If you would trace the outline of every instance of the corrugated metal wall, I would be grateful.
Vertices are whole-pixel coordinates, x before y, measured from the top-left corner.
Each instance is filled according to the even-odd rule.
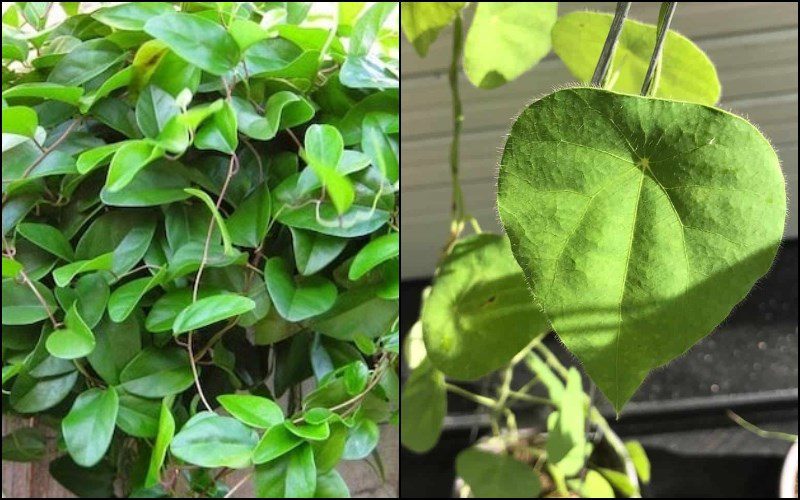
[[[745,116],[757,124],[778,149],[789,186],[790,213],[786,231],[786,238],[797,238],[798,114],[798,4],[794,2],[680,2],[671,27],[691,38],[706,51],[716,66],[722,83],[723,94],[720,106]],[[431,276],[441,248],[448,236],[450,199],[449,168],[448,161],[451,120],[449,89],[447,78],[452,34],[448,31],[442,33],[425,59],[420,59],[409,44],[403,40],[401,48],[402,76],[401,94],[402,224],[402,279]],[[461,84],[465,118],[462,142],[462,179],[468,211],[478,219],[485,230],[500,230],[496,221],[494,181],[498,157],[512,118],[531,100],[575,80],[562,63],[553,53],[515,82],[493,90],[475,89],[463,76]],[[634,2],[629,17],[647,22],[656,23],[660,2]],[[563,3],[559,3],[559,14],[586,9],[613,12],[615,3]]]

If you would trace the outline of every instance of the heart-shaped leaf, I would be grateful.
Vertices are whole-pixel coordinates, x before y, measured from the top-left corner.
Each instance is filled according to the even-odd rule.
[[[95,337],[91,330],[86,324],[77,311],[77,305],[73,304],[67,312],[65,319],[65,328],[56,330],[47,337],[46,346],[48,352],[55,357],[63,359],[72,359],[84,357],[91,353],[95,347]]]
[[[106,184],[106,188],[111,192],[119,191],[132,181],[138,172],[150,163],[163,155],[163,149],[159,146],[149,141],[141,140],[136,141],[131,141],[126,143],[116,151],[110,165]]]
[[[767,140],[747,120],[708,106],[625,95],[598,89],[577,88],[558,91],[528,106],[514,124],[502,157],[498,185],[498,209],[516,258],[524,270],[534,294],[564,344],[580,359],[589,375],[618,410],[623,408],[649,371],[677,357],[717,326],[770,266],[783,233],[786,204],[784,181],[777,156]]]
[[[271,197],[266,181],[253,191],[237,208],[231,216],[227,219],[226,224],[233,244],[255,248],[259,246],[266,236],[269,225],[271,213]]]
[[[305,276],[315,274],[326,266],[342,253],[347,244],[347,240],[345,239],[295,228],[290,228],[291,232],[296,266],[299,272]]]
[[[326,279],[317,275],[306,278],[302,277],[296,280],[290,273],[289,267],[285,260],[279,257],[274,257],[269,259],[265,265],[264,275],[268,291],[275,307],[282,317],[289,321],[300,321],[326,312],[333,306],[338,293],[335,285]]]

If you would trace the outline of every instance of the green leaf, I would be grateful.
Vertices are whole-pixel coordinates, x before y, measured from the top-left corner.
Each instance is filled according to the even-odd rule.
[[[450,25],[458,14],[465,6],[467,2],[401,2],[401,21],[403,32],[407,39],[411,42],[418,54],[422,57],[426,56],[430,45],[436,40],[440,31]]]
[[[78,372],[73,370],[59,375],[40,379],[21,373],[16,379],[12,387],[9,402],[14,410],[21,413],[37,413],[52,408],[64,400],[69,394],[78,379]]]
[[[274,31],[267,29],[259,24],[248,19],[234,19],[230,24],[229,30],[230,34],[235,40],[241,51],[244,51],[255,43],[274,36]]]
[[[2,278],[14,278],[18,276],[19,272],[23,270],[23,264],[14,259],[3,256],[2,259]]]
[[[165,267],[158,270],[155,275],[147,277],[135,279],[128,282],[114,290],[111,294],[108,303],[109,316],[113,321],[118,323],[124,321],[136,308],[140,301],[148,291],[161,284],[166,274],[166,269]]]
[[[470,487],[474,496],[478,498],[498,497],[513,498],[537,498],[541,490],[541,484],[532,467],[504,454],[498,454],[474,448],[469,448],[459,453],[456,462],[456,472]]]
[[[100,200],[105,204],[110,206],[131,207],[140,207],[162,205],[184,200],[192,196],[184,190],[191,185],[189,179],[185,176],[181,164],[164,159],[156,161],[140,172],[122,189],[112,192],[105,188],[100,192]]]
[[[46,444],[42,429],[25,427],[14,430],[2,437],[2,458],[4,461],[27,462],[35,462],[45,458],[46,451]]]
[[[347,244],[348,240],[318,233],[295,228],[290,228],[292,236],[293,247],[296,266],[301,275],[306,276],[312,275],[320,271],[341,254]]]
[[[142,346],[139,323],[135,316],[130,316],[120,323],[116,323],[106,316],[94,329],[96,343],[96,347],[87,358],[91,366],[104,381],[110,385],[119,385],[121,372],[136,355],[140,353]]]
[[[600,473],[607,482],[621,495],[627,498],[632,497],[638,493],[636,488],[625,473],[615,470],[597,466],[596,471]]]
[[[227,73],[237,64],[240,55],[238,46],[235,41],[222,26],[208,19],[195,15],[174,12],[164,14],[148,20],[144,26],[144,31],[167,44],[171,50],[185,60],[211,74],[221,76]]]
[[[211,119],[206,121],[197,132],[194,145],[198,149],[209,149],[218,151],[228,154],[233,154],[238,146],[237,123],[237,117],[233,107],[228,101],[224,101],[222,107],[212,115]]]
[[[429,361],[424,360],[413,371],[404,385],[401,400],[401,426],[400,435],[403,446],[417,453],[425,453],[435,446],[439,438],[447,408],[445,381],[444,375],[433,367]]]
[[[246,313],[255,307],[255,302],[249,298],[231,294],[219,294],[198,300],[182,310],[176,318],[173,325],[173,333],[176,335],[201,328],[226,319]]]
[[[169,3],[155,2],[132,2],[111,7],[107,7],[94,11],[91,16],[95,19],[106,25],[110,26],[119,30],[141,31],[149,19],[156,16],[173,11],[173,7]]]
[[[87,390],[79,395],[68,414],[64,417],[61,427],[67,450],[74,461],[84,467],[90,467],[98,463],[104,456],[111,442],[119,406],[118,396],[114,388],[103,389],[93,388]]]
[[[650,483],[651,471],[650,463],[644,448],[639,441],[626,441],[625,446],[629,454],[640,480],[645,484]]]
[[[680,355],[719,324],[769,268],[782,237],[785,217],[785,188],[778,158],[767,140],[747,121],[723,111],[700,105],[617,94],[609,91],[578,88],[559,91],[528,106],[514,125],[502,156],[498,185],[498,210],[517,260],[522,265],[533,292],[565,346],[576,355],[599,388],[620,412],[649,371]]]
[[[353,202],[355,195],[351,182],[336,170],[342,157],[344,145],[342,136],[334,126],[314,124],[307,129],[305,137],[305,153],[308,164],[327,189],[327,193],[330,197],[339,214],[346,212]]]
[[[201,190],[190,188],[186,188],[184,191],[200,199],[207,206],[215,220],[221,235],[226,255],[230,255],[233,251],[231,240],[226,224],[215,204],[208,194]]]
[[[106,183],[106,189],[110,192],[115,192],[120,190],[132,181],[139,171],[155,160],[163,156],[164,152],[161,147],[149,141],[141,140],[127,142],[117,150],[111,162]]]
[[[396,183],[399,179],[399,159],[397,149],[384,132],[379,120],[371,113],[366,116],[362,125],[362,138],[361,140],[362,148],[371,160],[389,181],[391,183]]]
[[[64,455],[50,462],[49,473],[59,484],[77,496],[85,498],[111,498],[115,493],[114,483],[117,477],[116,467],[112,466],[108,460],[103,460],[95,466],[87,469],[75,463],[69,455]]]
[[[239,97],[232,97],[231,103],[236,113],[238,127],[242,133],[258,140],[268,140],[273,138],[279,130],[293,127],[305,123],[314,116],[315,110],[307,100],[290,91],[279,91],[269,97],[265,107],[265,115],[261,116],[248,101]]]
[[[312,408],[306,411],[303,416],[304,420],[308,423],[314,425],[329,421],[333,415],[333,412],[326,408],[318,407],[316,408]]]
[[[318,475],[316,482],[316,490],[314,494],[314,498],[350,498],[350,492],[348,487],[337,470],[331,470],[323,474]]]
[[[464,70],[472,85],[483,88],[495,88],[515,79],[539,62],[551,49],[550,33],[557,19],[557,2],[479,2],[465,41],[464,52]]]
[[[567,482],[570,487],[577,492],[584,498],[615,498],[614,490],[605,478],[599,473],[592,469],[587,470],[585,478],[582,480],[578,479],[570,480]]]
[[[114,253],[110,252],[88,260],[81,260],[60,267],[55,269],[52,274],[54,280],[57,286],[62,287],[66,286],[79,274],[92,271],[111,271],[114,263]]]
[[[180,109],[172,95],[154,85],[149,85],[140,94],[136,104],[136,120],[139,127],[143,134],[148,138],[155,139],[164,128],[171,118],[179,114]]]
[[[559,410],[549,414],[548,423],[547,455],[549,463],[556,466],[568,477],[577,475],[584,467],[586,455],[586,431],[585,427],[584,394],[580,373],[572,366],[567,375],[567,381],[565,390],[559,401]]]
[[[461,380],[474,380],[502,367],[535,337],[547,330],[547,322],[530,295],[521,270],[513,257],[508,239],[501,236],[484,233],[466,238],[457,243],[439,266],[431,293],[424,305],[422,315],[424,338],[428,356],[435,366],[449,377]]]
[[[77,305],[73,303],[73,306],[67,311],[65,319],[65,328],[56,330],[47,337],[46,346],[48,352],[55,357],[63,359],[74,359],[86,356],[94,350],[95,346],[95,338],[93,333],[81,317],[77,310]]]
[[[141,352],[129,362],[120,375],[121,386],[128,392],[147,398],[160,398],[165,396],[182,392],[192,385],[193,378],[188,355],[185,350],[176,348],[167,348],[161,349],[150,347]]]
[[[388,332],[398,313],[398,302],[393,300],[386,300],[376,296],[376,289],[372,287],[362,287],[349,290],[339,295],[331,309],[323,315],[313,318],[312,323],[314,330],[330,337],[342,340],[353,340],[358,334],[371,338],[376,338]]]
[[[286,474],[285,493],[285,498],[308,498],[312,497],[316,489],[316,468],[312,449],[309,444],[304,444],[290,452]]]
[[[122,431],[131,436],[150,439],[155,438],[158,431],[160,405],[158,401],[143,398],[123,392],[119,393],[119,410],[117,415],[116,424]]]
[[[377,424],[374,421],[367,419],[362,420],[350,430],[347,440],[342,458],[346,460],[359,460],[367,458],[375,449],[380,439],[380,431]]]
[[[371,241],[360,250],[353,260],[349,269],[348,278],[353,281],[358,280],[368,272],[380,264],[399,255],[399,233],[390,233],[385,235],[378,237]]]
[[[369,88],[384,88],[397,87],[399,84],[397,76],[393,71],[389,70],[381,60],[369,53],[385,21],[398,5],[392,2],[377,2],[366,10],[358,19],[353,28],[350,38],[350,45],[346,60],[341,69],[339,79],[343,85],[354,88],[364,87]]]
[[[104,72],[123,59],[124,54],[120,48],[111,42],[102,38],[85,41],[69,52],[57,63],[48,76],[48,82],[69,86],[79,86],[85,83]]]
[[[284,419],[283,412],[278,404],[271,400],[263,397],[243,394],[230,394],[217,396],[217,401],[235,418],[252,427],[267,429],[282,423]]]
[[[263,436],[254,450],[252,459],[255,464],[261,464],[269,462],[284,455],[304,442],[303,439],[291,432],[283,425],[275,425],[267,429]]]
[[[338,292],[335,285],[326,279],[317,275],[295,279],[290,273],[289,266],[282,257],[274,257],[267,260],[264,273],[268,291],[275,307],[282,317],[289,321],[299,321],[322,314],[330,309],[336,300]]]
[[[713,105],[719,100],[721,91],[720,83],[714,66],[706,54],[690,40],[670,29],[664,42],[658,87],[653,95],[664,98]],[[573,12],[559,18],[552,31],[553,49],[574,76],[584,82],[590,81],[612,20],[612,15],[593,12]],[[639,94],[652,53],[656,37],[656,26],[626,19],[609,71],[608,88],[625,93]]]
[[[26,222],[18,224],[17,229],[18,233],[37,246],[67,261],[74,260],[74,252],[67,238],[56,228],[47,224]]]
[[[175,421],[170,410],[170,398],[165,398],[162,402],[160,412],[158,426],[158,431],[149,463],[146,477],[144,483],[144,487],[152,487],[159,483],[160,477],[160,471],[165,459],[169,445],[173,439],[175,432]]]
[[[2,92],[2,99],[29,98],[41,98],[41,99],[58,101],[77,106],[84,92],[81,87],[63,85],[45,82],[36,82],[34,83],[24,83],[14,86],[8,88]]]
[[[349,394],[354,396],[360,393],[366,388],[370,375],[370,371],[365,362],[359,360],[352,363],[348,364],[344,370],[343,375],[346,390]]]
[[[26,284],[17,282],[13,279],[4,279],[2,283],[2,325],[23,325],[35,323],[48,318],[48,308],[53,313],[56,309],[56,303],[52,293],[46,286],[38,282],[32,282],[36,289],[36,293]],[[37,292],[45,300],[43,305],[37,296]]]
[[[170,331],[178,314],[192,303],[193,290],[190,288],[182,288],[170,291],[161,296],[152,306],[145,322],[145,326],[148,331],[155,333]],[[200,288],[198,292],[198,298],[201,299],[213,295],[219,291],[210,289]]]
[[[326,440],[330,435],[330,429],[328,421],[316,424],[302,423],[296,424],[291,420],[286,420],[283,424],[293,434],[306,440],[317,441]]]
[[[122,141],[104,145],[89,149],[81,153],[77,158],[76,167],[80,174],[85,174],[101,166],[110,161],[113,155],[124,145],[131,141]]]
[[[188,463],[208,468],[227,467],[234,469],[245,468],[252,465],[251,456],[259,438],[256,433],[234,418],[219,416],[209,412],[200,412],[188,421],[172,440],[170,447],[171,452],[175,457]]]
[[[255,248],[259,246],[266,236],[270,221],[271,213],[271,198],[268,186],[265,181],[249,194],[225,222],[230,235],[232,243],[239,246],[245,246]]]
[[[11,106],[2,108],[2,134],[14,134],[23,136],[33,138],[36,132],[38,125],[38,117],[34,109],[26,106]]]

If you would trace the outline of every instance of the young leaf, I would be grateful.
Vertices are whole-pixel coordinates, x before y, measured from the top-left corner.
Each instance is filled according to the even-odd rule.
[[[38,117],[36,111],[32,108],[25,106],[11,106],[2,108],[2,134],[14,134],[23,136],[33,138],[36,132],[38,125]]]
[[[649,371],[677,357],[717,326],[769,268],[783,234],[786,201],[784,181],[777,156],[767,140],[748,121],[721,110],[695,104],[623,95],[599,89],[577,88],[558,91],[530,105],[514,124],[502,157],[498,185],[498,209],[516,258],[526,274],[532,290],[562,341],[581,361],[588,374],[618,410],[622,409]]]
[[[352,204],[355,196],[352,185],[348,179],[336,170],[342,156],[344,146],[342,136],[334,126],[313,124],[307,129],[305,137],[305,149],[306,159],[309,165],[327,189],[330,197],[339,214],[344,213]]]
[[[460,10],[464,8],[467,2],[401,2],[401,21],[403,32],[421,57],[426,57],[429,47],[436,39],[440,31],[450,25],[458,14]]]
[[[370,113],[365,118],[362,125],[362,137],[361,142],[362,148],[371,160],[372,163],[377,166],[390,183],[396,183],[399,179],[399,160],[396,148],[392,143],[384,132],[379,120],[376,118],[376,114]]]
[[[111,192],[115,192],[120,190],[133,180],[133,179],[139,171],[155,160],[163,156],[164,152],[161,147],[149,141],[141,140],[128,142],[118,149],[114,155],[109,168],[106,184],[106,188]]]
[[[218,402],[235,418],[252,427],[267,429],[282,423],[284,419],[283,412],[278,404],[271,400],[263,397],[251,395],[239,394],[229,394],[216,397]]]
[[[289,431],[297,436],[307,440],[316,441],[321,441],[327,439],[330,435],[330,430],[328,421],[316,424],[302,423],[296,424],[291,420],[284,421],[284,425]]]
[[[252,464],[251,456],[259,438],[256,433],[237,420],[229,417],[219,416],[209,412],[203,412],[196,415],[186,423],[173,439],[170,446],[171,453],[176,457],[188,463],[208,468],[225,467],[236,469],[246,468]]]
[[[101,389],[93,388],[85,391],[78,396],[68,414],[64,417],[61,427],[67,450],[74,461],[83,467],[90,467],[98,463],[104,456],[112,440],[119,404],[119,398],[114,388]]]
[[[670,29],[664,42],[656,97],[714,105],[720,99],[721,87],[714,65],[703,51],[690,40]],[[575,77],[584,82],[590,81],[612,20],[612,15],[594,12],[573,12],[559,18],[552,31],[553,49]],[[652,53],[657,26],[626,19],[609,71],[609,88],[624,93],[639,94]]]
[[[144,31],[155,38],[166,43],[173,52],[192,64],[216,76],[222,76],[232,69],[238,62],[240,54],[238,46],[235,41],[222,26],[213,21],[197,15],[171,12],[149,19],[144,26]]]
[[[2,259],[2,278],[15,278],[18,276],[19,272],[23,270],[23,265],[16,260],[3,256]]]
[[[423,306],[422,319],[425,344],[430,361],[447,376],[461,380],[474,380],[503,366],[535,337],[547,331],[547,321],[530,296],[522,271],[514,259],[508,238],[485,233],[462,239],[441,263],[430,295]],[[458,316],[451,312],[458,311]]]
[[[532,467],[510,456],[481,450],[473,447],[462,451],[456,459],[456,472],[470,487],[476,498],[496,497],[519,498],[537,498],[541,489],[540,481]]]
[[[52,356],[63,359],[72,359],[84,357],[91,353],[95,347],[95,337],[91,330],[86,324],[77,311],[77,305],[73,304],[67,312],[65,319],[65,327],[54,331],[47,337],[46,346],[47,350]]]
[[[238,146],[237,123],[237,117],[233,107],[229,102],[224,101],[220,110],[216,111],[211,118],[204,123],[197,132],[194,144],[197,149],[209,149],[218,151],[228,154],[233,154]]]
[[[625,444],[627,450],[633,463],[640,480],[646,484],[650,482],[650,463],[644,448],[639,441],[626,441]]]
[[[261,464],[269,462],[287,453],[298,446],[303,443],[303,439],[291,432],[283,425],[274,425],[266,431],[253,452],[253,463],[257,464]]]
[[[155,275],[147,277],[136,279],[126,283],[115,290],[111,295],[109,299],[108,306],[109,316],[113,321],[118,323],[124,321],[135,309],[139,302],[148,291],[161,284],[166,274],[166,269],[165,267],[158,270]]]
[[[322,314],[331,308],[336,300],[338,292],[335,285],[326,279],[318,275],[302,278],[296,281],[290,273],[289,267],[285,260],[279,257],[273,257],[266,262],[264,273],[266,283],[270,296],[275,307],[282,317],[290,321],[299,321]]]
[[[159,482],[161,468],[164,462],[169,445],[173,438],[175,433],[175,421],[170,410],[170,404],[171,398],[167,397],[162,401],[158,425],[158,431],[148,467],[147,474],[144,483],[144,487],[153,487]]]
[[[106,253],[92,259],[77,261],[60,267],[55,269],[52,274],[54,280],[57,286],[64,287],[68,285],[78,274],[91,271],[111,271],[114,261],[114,253]]]
[[[176,318],[173,325],[173,333],[176,335],[201,328],[228,318],[241,315],[255,308],[255,302],[249,298],[231,294],[220,294],[197,300],[181,311]]]
[[[568,477],[577,475],[584,466],[586,455],[585,418],[583,388],[580,373],[573,366],[567,374],[566,388],[559,402],[559,409],[549,415],[548,422],[547,457],[549,461]]]
[[[121,60],[124,56],[122,50],[115,44],[104,38],[96,38],[82,43],[65,55],[52,70],[48,77],[48,82],[69,86],[79,86],[99,75]]]
[[[495,88],[515,79],[539,62],[551,49],[550,33],[557,19],[557,2],[483,2],[478,4],[475,15],[466,37],[464,49],[464,70],[472,85],[483,88]]]
[[[136,104],[136,118],[139,128],[146,137],[153,139],[157,138],[159,134],[164,128],[169,120],[181,111],[172,95],[154,85],[149,85],[142,91]]]

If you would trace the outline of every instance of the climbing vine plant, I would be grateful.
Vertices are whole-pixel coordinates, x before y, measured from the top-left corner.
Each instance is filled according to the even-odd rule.
[[[50,464],[50,473],[74,494],[90,497],[133,496],[164,497],[229,496],[251,479],[257,497],[346,497],[350,491],[335,467],[343,460],[368,460],[380,473],[379,424],[397,421],[398,293],[398,69],[395,3],[224,2],[183,3],[137,2],[108,6],[70,2],[22,2],[3,5],[2,148],[2,307],[3,411],[40,424],[3,437],[3,460],[40,460],[57,443],[58,455]]]
[[[767,139],[749,121],[716,107],[721,88],[713,63],[692,41],[669,29],[677,3],[663,2],[657,26],[627,19],[630,2],[618,3],[615,15],[576,11],[558,18],[555,2],[476,3],[464,36],[465,3],[403,3],[402,30],[423,57],[442,29],[451,27],[453,35],[450,81],[453,98],[453,138],[450,161],[453,184],[453,210],[450,234],[431,287],[424,292],[421,318],[409,334],[404,357],[413,370],[403,390],[402,436],[405,447],[422,453],[436,444],[445,414],[447,390],[487,408],[493,428],[510,456],[473,448],[460,454],[456,466],[475,496],[528,496],[575,492],[582,496],[637,495],[636,474],[644,483],[649,475],[640,445],[620,443],[584,395],[578,372],[564,368],[540,340],[552,329],[619,414],[650,371],[678,357],[717,326],[769,268],[782,238],[786,207],[784,181],[776,154]],[[496,207],[506,235],[483,234],[466,209],[458,179],[460,122],[459,64],[472,84],[489,90],[514,79],[538,63],[552,49],[579,82],[535,100],[514,120],[499,162]],[[554,409],[547,422],[548,438],[532,468],[519,465],[538,448],[517,433],[512,401],[540,402]],[[586,437],[587,427],[604,433],[626,475],[598,467]],[[495,396],[475,394],[452,382],[477,380],[503,368]],[[535,378],[518,390],[512,387],[514,366],[525,363]],[[549,397],[545,398],[526,393],[541,383]],[[470,223],[478,234],[462,235]]]

